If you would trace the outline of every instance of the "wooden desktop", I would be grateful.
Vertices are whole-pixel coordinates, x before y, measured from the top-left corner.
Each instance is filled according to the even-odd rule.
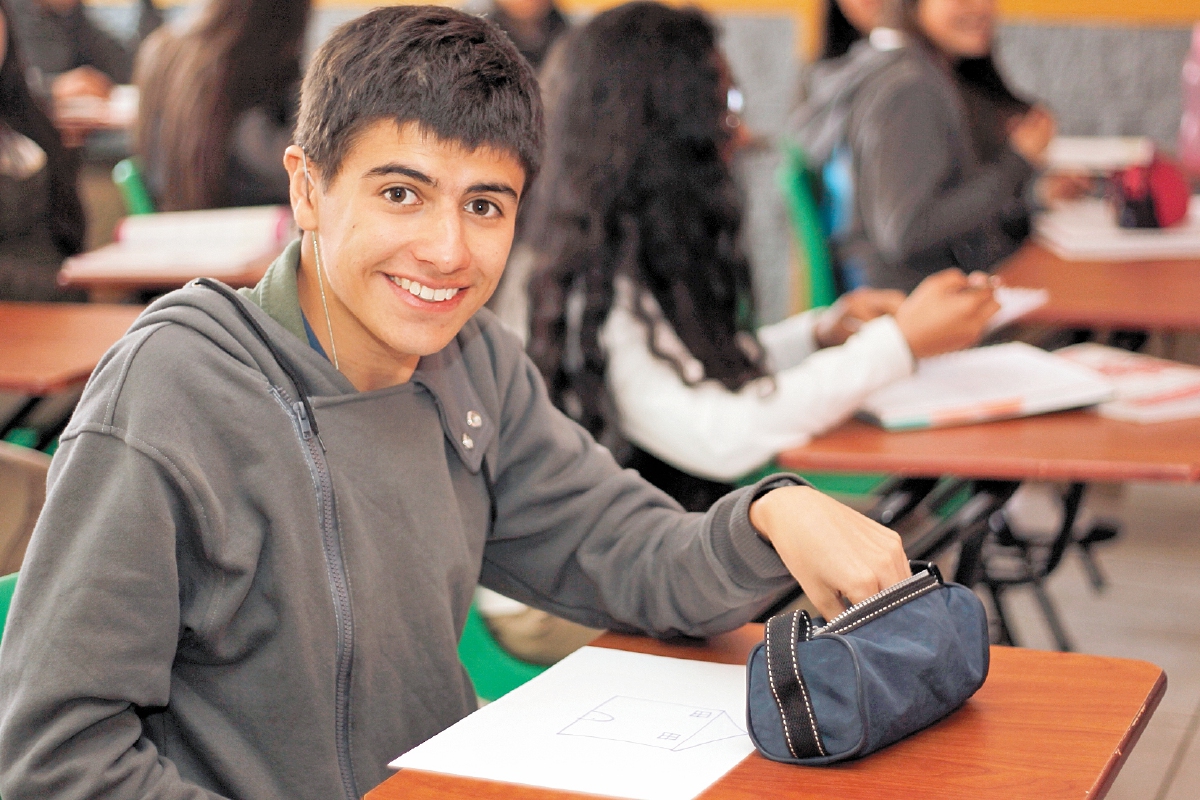
[[[890,432],[854,419],[802,446],[780,454],[777,461],[782,468],[806,471],[883,472],[896,475],[917,476],[953,475],[958,477],[1009,480],[1027,479],[1098,482],[1137,480],[1200,481],[1200,419],[1148,424],[1111,420],[1088,409],[956,427]]]
[[[962,708],[929,729],[863,759],[832,767],[810,768],[776,764],[753,753],[701,795],[702,800],[756,800],[760,798],[868,800],[883,798],[950,798],[1042,800],[1104,796],[1166,690],[1166,677],[1160,668],[1146,662],[1082,655],[993,647],[990,675],[982,689]],[[566,800],[583,795],[409,770],[402,770],[366,795],[367,800]],[[751,625],[701,644],[662,643],[648,638],[605,634],[595,645],[661,655],[729,663],[744,663],[750,649],[762,639],[762,625]]]
[[[103,355],[125,332],[142,311],[141,306],[56,303],[30,303],[0,302],[0,391],[43,396],[84,383]]]
[[[1047,289],[1050,296],[1048,303],[1022,319],[1026,322],[1066,327],[1142,329],[1175,331],[1200,329],[1200,259],[1125,261],[1067,261],[1035,241],[1025,246],[1001,266],[998,273],[1007,285]]]

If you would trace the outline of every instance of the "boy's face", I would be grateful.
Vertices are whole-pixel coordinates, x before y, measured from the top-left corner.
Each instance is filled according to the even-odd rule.
[[[407,381],[421,356],[440,352],[493,293],[502,274],[511,244],[519,197],[525,182],[524,168],[513,154],[484,147],[468,153],[460,144],[424,135],[415,123],[400,127],[382,120],[364,129],[355,139],[332,182],[321,180],[317,164],[310,162],[311,183],[305,175],[301,150],[293,145],[284,159],[291,175],[292,204],[301,229],[316,232],[328,309],[341,370],[362,391]],[[312,327],[331,356],[311,236],[305,233],[299,277],[301,305]]]

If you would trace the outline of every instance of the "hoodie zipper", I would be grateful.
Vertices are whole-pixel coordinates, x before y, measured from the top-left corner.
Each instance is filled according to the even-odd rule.
[[[811,639],[822,634],[842,634],[862,625],[896,607],[912,600],[943,585],[943,580],[936,566],[930,564],[928,567],[906,579],[848,608],[821,627],[813,628],[807,638]]]
[[[335,741],[339,770],[347,800],[359,800],[352,764],[349,722],[350,710],[350,688],[354,641],[348,577],[335,516],[333,487],[323,444],[318,433],[316,420],[310,416],[311,408],[308,398],[304,395],[303,382],[295,369],[282,355],[247,307],[247,303],[226,286],[209,278],[198,278],[191,285],[199,285],[215,291],[228,301],[286,374],[299,395],[299,402],[292,402],[283,388],[273,385],[272,393],[294,420],[310,471],[318,490],[318,514],[320,518],[322,543],[335,613],[336,631],[335,720]]]
[[[288,404],[295,416],[308,463],[318,488],[318,514],[320,518],[323,548],[334,607],[337,631],[336,646],[335,711],[335,728],[337,759],[343,785],[347,800],[358,800],[351,756],[349,721],[350,688],[354,641],[353,623],[348,585],[348,577],[335,517],[332,481],[320,438],[315,435],[304,403],[295,402]]]

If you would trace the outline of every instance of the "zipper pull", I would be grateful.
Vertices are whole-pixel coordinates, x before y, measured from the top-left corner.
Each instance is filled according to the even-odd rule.
[[[302,402],[294,402],[293,409],[297,415],[302,434],[304,439],[308,440],[312,438],[313,432],[311,424],[305,407]]]

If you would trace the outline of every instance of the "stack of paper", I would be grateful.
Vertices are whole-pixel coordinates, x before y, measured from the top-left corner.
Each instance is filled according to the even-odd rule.
[[[1139,229],[1121,228],[1116,223],[1114,211],[1106,201],[1092,198],[1066,203],[1039,217],[1036,223],[1036,231],[1040,240],[1055,253],[1065,260],[1144,260],[1200,257],[1200,202],[1194,196],[1190,204],[1188,217],[1179,224],[1163,229]]]
[[[390,766],[635,800],[692,800],[755,749],[745,730],[745,667],[668,658],[586,646],[529,682],[396,759]]]
[[[1100,405],[1099,412],[1106,417],[1142,423],[1148,423],[1200,417],[1200,368],[1092,343],[1085,343],[1058,350],[1058,355],[1095,370],[1106,377],[1114,385],[1115,399]]]
[[[254,260],[270,256],[278,252],[291,235],[292,215],[287,206],[255,207],[151,214],[126,217],[118,226],[116,243],[67,260],[62,271],[71,278],[108,277],[115,273],[125,276],[141,274],[177,275],[182,281],[199,276],[220,277],[239,274]]]
[[[1110,399],[1114,391],[1108,380],[1090,368],[1023,343],[1013,342],[938,356],[920,361],[915,375],[870,394],[860,412],[861,416],[890,430],[899,430],[943,426],[1030,415],[1091,405]]]
[[[1152,161],[1154,153],[1154,143],[1147,137],[1111,137],[1097,136],[1075,137],[1058,136],[1051,141],[1047,154],[1048,169],[1053,171],[1104,174],[1131,166],[1146,165]]]

